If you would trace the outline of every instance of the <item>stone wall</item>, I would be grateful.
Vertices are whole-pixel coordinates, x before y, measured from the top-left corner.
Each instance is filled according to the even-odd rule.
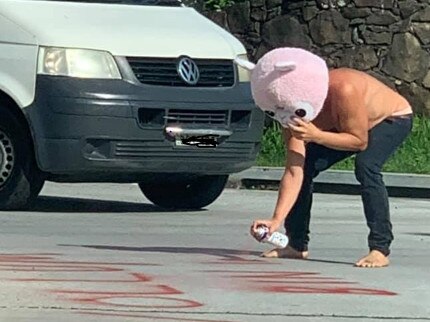
[[[237,36],[246,46],[251,60],[255,61],[270,49],[282,46],[295,46],[313,51],[326,59],[330,67],[350,67],[369,72],[408,98],[415,110],[420,113],[430,115],[430,0],[311,0],[305,1],[257,0],[239,2],[225,11],[215,12],[204,11],[200,1],[194,1],[199,10],[214,21]]]

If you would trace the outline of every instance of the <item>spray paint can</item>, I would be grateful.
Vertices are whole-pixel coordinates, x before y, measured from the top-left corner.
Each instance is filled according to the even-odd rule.
[[[269,235],[269,228],[263,225],[261,225],[257,227],[257,236],[259,240],[259,241],[271,244],[277,248],[285,248],[288,244],[289,240],[287,236],[286,235],[279,232],[273,232],[273,233]]]

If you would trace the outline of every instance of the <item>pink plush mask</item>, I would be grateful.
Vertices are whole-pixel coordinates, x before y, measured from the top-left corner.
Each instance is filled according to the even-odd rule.
[[[293,118],[297,117],[307,121],[312,121],[320,112],[327,96],[329,79],[327,66],[323,59],[305,50],[297,48],[277,48],[265,54],[256,64],[236,58],[236,63],[242,67],[251,71],[251,84],[252,94],[256,104],[271,117],[279,121],[282,126],[286,127],[293,122]]]

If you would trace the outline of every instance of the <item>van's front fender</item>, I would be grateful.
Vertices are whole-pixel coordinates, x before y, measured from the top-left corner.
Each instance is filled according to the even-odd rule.
[[[24,108],[30,105],[34,101],[36,76],[37,70],[37,58],[38,46],[4,43],[0,42],[0,90],[6,93],[12,98],[20,108]]]
[[[35,84],[37,68],[38,42],[35,36],[29,31],[12,19],[4,10],[5,2],[0,5],[0,90],[11,96],[19,107],[23,108],[29,105],[33,102],[35,94]]]

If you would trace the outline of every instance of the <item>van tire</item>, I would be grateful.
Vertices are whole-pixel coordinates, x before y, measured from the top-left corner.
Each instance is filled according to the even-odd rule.
[[[159,182],[152,182],[149,184],[139,183],[139,186],[145,197],[157,206],[168,209],[186,209],[193,210],[202,208],[207,206],[214,202],[221,194],[226,184],[229,175],[214,175],[212,176],[205,176],[190,178],[173,182],[162,180]]]
[[[40,192],[43,187],[44,180],[36,164],[33,147],[30,140],[31,140],[22,123],[4,104],[0,103],[0,202],[0,210],[23,210],[29,208]]]

